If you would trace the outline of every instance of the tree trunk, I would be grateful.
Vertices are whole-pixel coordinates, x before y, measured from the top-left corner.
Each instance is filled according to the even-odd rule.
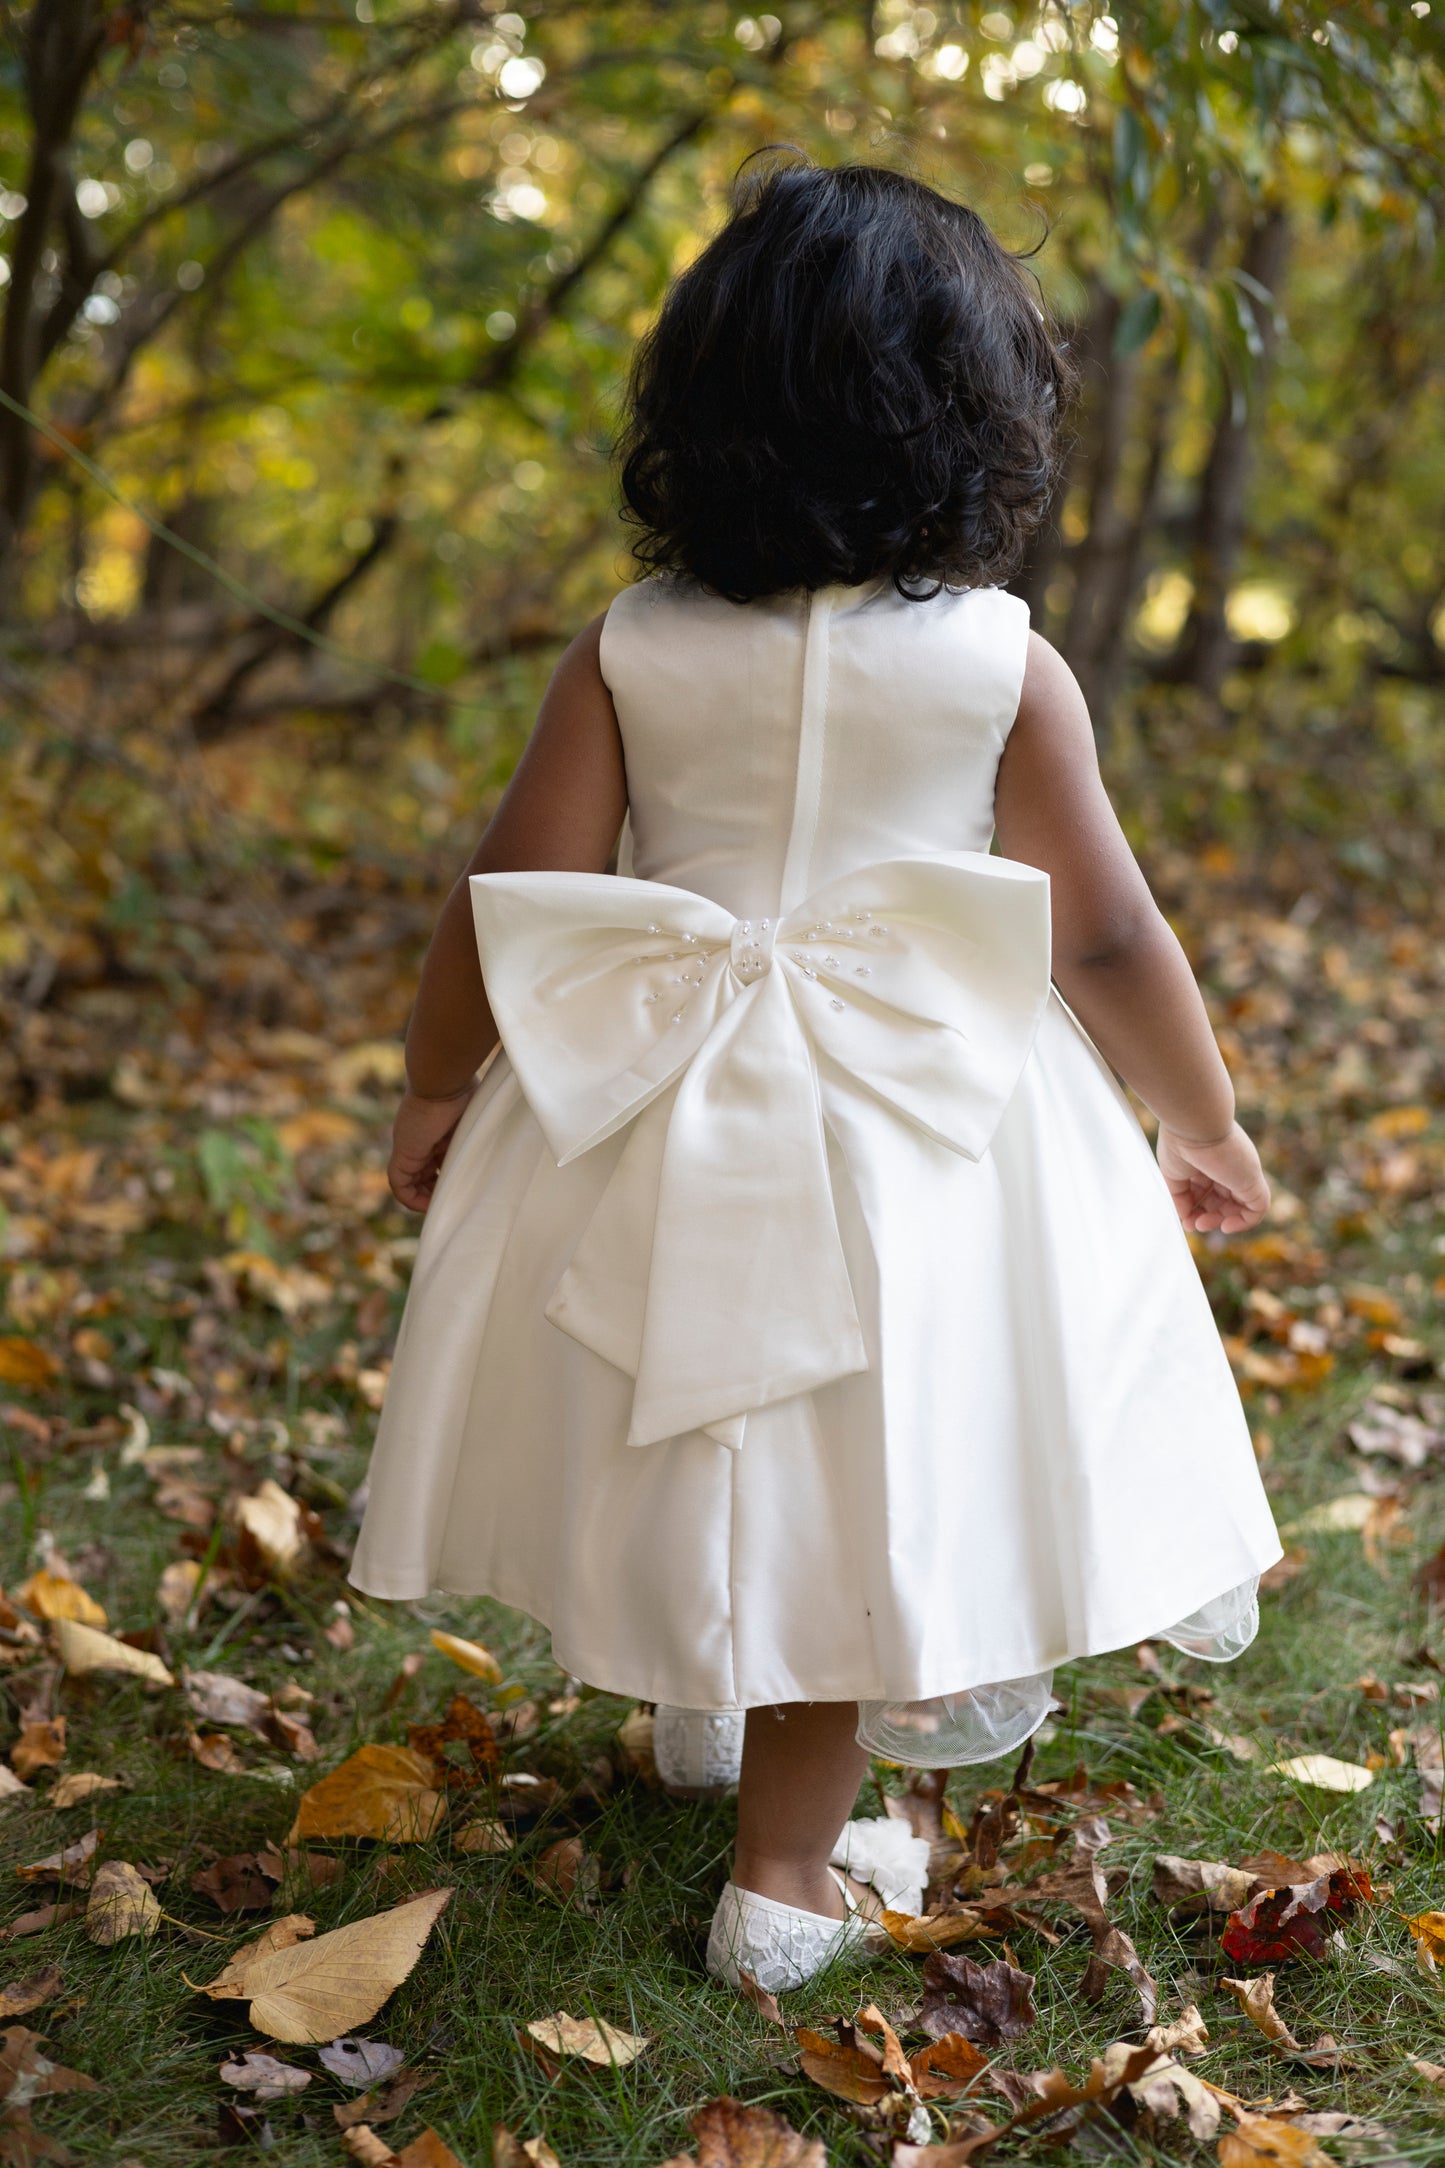
[[[1063,508],[1082,465],[1098,442],[1100,406],[1107,401],[1109,358],[1121,305],[1111,290],[1096,278],[1091,287],[1089,307],[1072,331],[1071,346],[1080,371],[1080,402],[1047,511],[1020,570],[1008,583],[1011,591],[1026,601],[1037,630],[1050,630],[1048,592],[1067,553],[1061,523]]]
[[[1261,343],[1247,407],[1228,383],[1200,485],[1191,555],[1193,597],[1189,618],[1166,675],[1197,687],[1211,701],[1216,701],[1234,650],[1224,614],[1245,528],[1252,430],[1262,409],[1275,342],[1273,307],[1266,311],[1255,301]],[[1245,246],[1240,267],[1273,297],[1277,295],[1286,264],[1289,241],[1288,215],[1282,205],[1273,205],[1255,221]]]

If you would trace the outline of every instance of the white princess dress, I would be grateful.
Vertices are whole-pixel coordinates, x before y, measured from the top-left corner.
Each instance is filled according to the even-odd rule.
[[[472,882],[480,958],[502,1041],[459,1125],[424,1223],[349,1579],[380,1598],[489,1594],[549,1625],[560,1665],[617,1694],[715,1712],[799,1700],[859,1701],[862,1739],[893,1759],[925,1764],[991,1758],[1039,1726],[1056,1664],[1161,1635],[1206,1658],[1236,1655],[1255,1632],[1257,1575],[1281,1555],[1235,1385],[1166,1185],[1126,1096],[1049,979],[1048,877],[990,854],[995,770],[1018,704],[1029,630],[1025,604],[996,588],[906,602],[884,580],[736,605],[684,584],[650,578],[618,596],[600,646],[624,744],[630,811],[620,875],[490,874]]]

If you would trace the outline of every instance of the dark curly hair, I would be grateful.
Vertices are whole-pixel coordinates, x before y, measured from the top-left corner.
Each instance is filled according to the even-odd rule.
[[[905,174],[871,165],[776,165],[739,179],[729,222],[673,285],[634,358],[619,452],[625,519],[639,530],[632,552],[644,570],[686,576],[735,601],[835,583],[860,584],[886,573],[910,600],[950,587],[995,584],[1014,570],[1045,511],[1056,471],[1058,430],[1075,372],[1026,271],[975,212]]]

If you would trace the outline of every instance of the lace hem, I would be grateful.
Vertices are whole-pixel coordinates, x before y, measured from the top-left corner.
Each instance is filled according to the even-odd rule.
[[[978,1686],[963,1692],[910,1702],[860,1701],[857,1739],[869,1752],[890,1761],[916,1767],[952,1767],[995,1760],[1015,1750],[1043,1724],[1052,1703],[1053,1670],[1049,1669],[1027,1676]],[[1165,1640],[1189,1656],[1212,1662],[1231,1662],[1247,1648],[1259,1630],[1258,1576],[1253,1576],[1151,1638]]]

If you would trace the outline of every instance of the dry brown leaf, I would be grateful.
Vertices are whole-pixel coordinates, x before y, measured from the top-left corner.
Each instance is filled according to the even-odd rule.
[[[1351,1793],[1362,1790],[1373,1782],[1374,1772],[1360,1764],[1348,1762],[1323,1754],[1307,1754],[1266,1765],[1266,1773],[1277,1774],[1296,1782],[1339,1793]]]
[[[652,1712],[634,1706],[616,1732],[617,1744],[625,1767],[651,1789],[661,1785],[654,1750],[654,1718]]]
[[[213,1980],[198,1987],[196,1991],[215,1999],[241,1999],[246,1992],[242,1984],[251,1965],[274,1952],[292,1947],[299,1941],[315,1934],[315,1922],[304,1914],[288,1914],[271,1923],[261,1934],[235,1952],[221,1972]]]
[[[106,1860],[95,1872],[86,1909],[86,1930],[91,1940],[105,1947],[133,1934],[152,1935],[160,1923],[161,1909],[151,1889],[132,1864],[118,1860]]]
[[[0,1382],[11,1385],[46,1386],[61,1375],[62,1365],[50,1352],[34,1341],[21,1336],[7,1335],[0,1338]]]
[[[336,2104],[332,2111],[338,2126],[344,2130],[357,2123],[376,2124],[394,2120],[404,2112],[414,2094],[430,2081],[426,2073],[404,2068],[389,2080],[349,2102]]]
[[[122,1779],[88,1771],[78,1771],[65,1774],[54,1785],[47,1796],[47,1805],[57,1810],[70,1808],[99,1793],[123,1788]]]
[[[1189,2002],[1176,2020],[1150,2029],[1147,2042],[1165,2055],[1198,2055],[1207,2052],[1209,2037],[1205,2021],[1197,2006]]]
[[[844,2038],[831,2039],[807,2027],[794,2028],[793,2037],[799,2047],[799,2062],[805,2074],[824,2090],[856,2105],[875,2105],[892,2090],[884,2073],[882,2057],[871,2045],[856,2039],[852,2026],[839,2026]]]
[[[237,2089],[250,2092],[259,2104],[286,2098],[303,2091],[312,2081],[312,2073],[282,2062],[263,2052],[249,2051],[239,2058],[227,2061],[220,2066],[219,2074],[223,2082]]]
[[[494,2127],[492,2145],[492,2168],[561,2168],[557,2156],[543,2136],[520,2141],[505,2125],[499,2124]]]
[[[95,1856],[101,1833],[97,1826],[64,1848],[37,1861],[17,1867],[16,1872],[21,1878],[32,1881],[49,1880],[88,1883],[94,1870]]]
[[[1436,2089],[1445,2090],[1445,2065],[1438,2064],[1410,2055],[1407,2060],[1416,2073]]]
[[[61,1716],[49,1719],[27,1718],[22,1721],[20,1735],[10,1750],[11,1765],[20,1777],[30,1777],[40,1768],[57,1765],[65,1753],[66,1719]]]
[[[25,2014],[54,1997],[59,1991],[62,1979],[60,1967],[52,1962],[21,1980],[13,1981],[0,1988],[0,2020],[8,2020]]]
[[[1246,1903],[1258,1879],[1227,1863],[1159,1854],[1154,1861],[1151,1892],[1157,1901],[1179,1911],[1219,1910],[1228,1913],[1239,1909]]]
[[[102,1630],[108,1626],[108,1617],[102,1606],[75,1580],[42,1567],[15,1591],[15,1599],[36,1615],[51,1620],[69,1619]]]
[[[430,1634],[431,1645],[466,1671],[494,1685],[501,1683],[503,1676],[501,1666],[493,1655],[481,1645],[437,1629]]]
[[[697,2141],[697,2152],[677,2157],[663,2168],[827,2168],[827,2155],[821,2141],[807,2139],[769,2109],[750,2106],[727,2096],[708,2103],[690,2118],[690,2127]],[[523,2168],[523,2163],[534,2163],[536,2168],[553,2168],[554,2157],[549,2150],[537,2156],[524,2151],[513,2160],[501,2155],[494,2158],[494,2168]]]
[[[1002,1925],[979,1912],[958,1905],[927,1915],[910,1915],[885,1907],[879,1915],[879,1925],[898,1948],[916,1954],[946,1949],[973,1940],[1000,1936],[1004,1931]]]
[[[55,1621],[55,1633],[61,1659],[67,1671],[77,1676],[95,1672],[121,1672],[133,1674],[159,1686],[175,1684],[173,1674],[157,1655],[133,1646],[78,1620],[62,1617]]]
[[[99,2090],[98,2081],[90,2076],[52,2061],[40,2053],[39,2044],[45,2036],[20,2025],[7,2027],[0,2037],[0,2103],[12,2110],[24,2108],[40,2096],[79,2090]]]
[[[875,2004],[870,2003],[855,2013],[853,2024],[859,2032],[882,2039],[883,2074],[904,2091],[914,2091],[912,2071],[896,2032]]]
[[[420,1842],[435,1833],[446,1816],[445,1794],[437,1788],[437,1770],[431,1759],[403,1746],[368,1742],[302,1795],[287,1843],[315,1838],[370,1837],[395,1842]]]
[[[0,1762],[0,1804],[10,1803],[20,1799],[34,1797],[31,1788],[23,1782],[7,1764]]]
[[[1034,1978],[1000,1958],[981,1966],[966,1957],[937,1952],[928,1957],[923,1972],[924,1995],[916,2020],[919,2028],[936,2039],[954,2033],[990,2048],[1023,2036],[1037,2020],[1032,1998]]]
[[[552,2015],[528,2022],[526,2033],[551,2054],[577,2058],[596,2065],[625,2067],[634,2061],[650,2043],[645,2036],[632,2035],[601,2020],[574,2018],[563,2010]]]
[[[247,1767],[234,1742],[227,1734],[217,1732],[201,1733],[189,1727],[186,1733],[186,1744],[194,1759],[202,1766],[218,1773],[245,1774]]]
[[[910,2065],[913,2085],[922,2099],[955,2097],[972,2086],[989,2067],[987,2057],[961,2034],[949,2033],[931,2042],[911,2056]]]
[[[754,1975],[745,1968],[739,1968],[738,1994],[745,2000],[768,2022],[787,2030],[774,1994],[760,1987]]]
[[[288,2043],[325,2042],[352,2031],[372,2018],[414,1967],[434,1923],[451,1898],[451,1889],[434,1889],[419,1894],[390,1909],[318,1936],[258,1955],[245,1964],[227,1994],[250,2000],[249,2020],[257,2030]],[[212,1982],[208,1991],[215,1995],[219,1982]]]
[[[55,1926],[84,1913],[85,1907],[82,1903],[66,1901],[44,1905],[18,1916],[6,1929],[0,1930],[0,1941],[7,1941],[46,1931]]]
[[[1207,2143],[1217,2135],[1221,2118],[1221,2102],[1215,2091],[1167,2055],[1163,2053],[1138,2076],[1124,2081],[1124,2088],[1137,2105],[1162,2122],[1171,2120],[1183,2111],[1193,2137]],[[1112,2082],[1137,2053],[1135,2045],[1123,2041],[1111,2043],[1104,2052],[1103,2067],[1106,2080]]]
[[[244,1682],[225,1674],[183,1670],[181,1682],[187,1702],[196,1715],[206,1721],[243,1727],[265,1736],[265,1720],[270,1710],[270,1698]]]
[[[453,1842],[456,1849],[468,1854],[497,1855],[511,1851],[514,1847],[514,1839],[501,1822],[493,1818],[482,1818],[464,1826],[454,1835]]]
[[[295,1568],[307,1547],[306,1508],[272,1478],[265,1478],[255,1493],[237,1500],[234,1513],[239,1527],[249,1537],[265,1566],[283,1578]]]
[[[1220,2139],[1218,2153],[1219,2168],[1334,2168],[1334,2164],[1312,2136],[1286,2119],[1244,2114],[1239,2117],[1238,2128]]]

